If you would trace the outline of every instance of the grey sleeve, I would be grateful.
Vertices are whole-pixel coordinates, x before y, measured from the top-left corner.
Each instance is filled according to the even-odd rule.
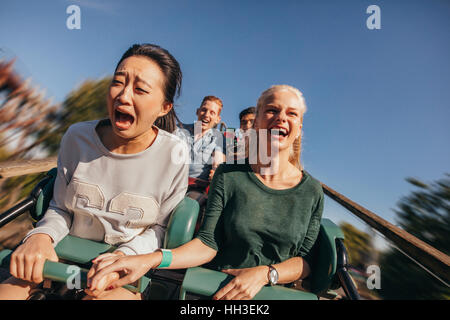
[[[166,228],[157,224],[146,230],[141,234],[137,236],[130,241],[119,246],[117,250],[122,252],[127,255],[131,255],[146,254],[153,252],[157,249],[162,247],[164,239]]]
[[[72,221],[72,215],[66,207],[65,208],[64,201],[68,182],[66,174],[68,169],[67,162],[64,160],[67,141],[67,132],[61,140],[61,145],[57,162],[57,175],[54,186],[53,195],[48,208],[43,218],[36,224],[36,228],[32,229],[26,236],[23,241],[27,239],[32,235],[40,233],[47,234],[52,238],[54,246],[66,236],[69,232]]]

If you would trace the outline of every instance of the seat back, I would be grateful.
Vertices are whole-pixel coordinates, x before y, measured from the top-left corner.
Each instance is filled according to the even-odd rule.
[[[329,219],[324,218],[322,219],[318,237],[312,249],[311,255],[312,259],[312,267],[311,265],[312,273],[310,279],[309,290],[314,293],[317,294],[323,293],[331,287],[334,281],[337,267],[337,261],[336,240],[337,238],[344,239],[344,235],[340,228]]]
[[[198,202],[186,196],[176,207],[173,212],[169,220],[166,232],[164,243],[164,248],[169,249],[176,248],[190,241],[193,237],[200,208]]]
[[[47,172],[46,176],[43,180],[39,182],[37,186],[33,192],[33,196],[35,199],[35,203],[32,207],[29,212],[34,222],[34,224],[40,220],[44,215],[46,211],[53,196],[53,190],[54,184],[57,174],[57,168],[54,168]]]

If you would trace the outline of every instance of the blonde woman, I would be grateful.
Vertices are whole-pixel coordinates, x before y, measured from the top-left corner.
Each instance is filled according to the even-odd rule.
[[[258,149],[265,147],[271,160],[269,164],[265,164],[258,155],[255,162],[249,161],[244,164],[221,164],[215,174],[211,185],[204,223],[195,239],[180,247],[170,251],[162,250],[149,254],[130,257],[111,257],[95,260],[97,273],[91,279],[91,289],[96,290],[99,279],[110,273],[119,271],[126,276],[112,283],[110,287],[115,288],[133,282],[152,268],[162,267],[174,269],[203,265],[236,276],[214,295],[213,299],[252,299],[264,285],[277,283],[283,284],[307,277],[311,272],[308,261],[308,254],[318,235],[323,207],[323,193],[319,182],[314,179],[301,169],[300,162],[301,128],[306,107],[302,93],[291,86],[279,85],[270,88],[264,92],[258,100],[256,117],[254,127],[258,137]]]

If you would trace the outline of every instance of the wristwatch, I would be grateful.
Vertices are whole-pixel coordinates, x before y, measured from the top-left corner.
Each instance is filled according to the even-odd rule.
[[[278,272],[273,265],[269,265],[268,280],[270,285],[273,286],[277,284],[278,280],[279,277]]]

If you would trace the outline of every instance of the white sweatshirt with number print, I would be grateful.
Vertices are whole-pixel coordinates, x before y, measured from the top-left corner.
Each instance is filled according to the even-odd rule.
[[[187,147],[179,138],[163,130],[158,130],[158,134],[151,146],[142,152],[134,154],[118,154],[110,152],[102,143],[95,129],[100,120],[76,123],[70,127],[62,138],[58,159],[58,171],[54,187],[54,193],[48,209],[43,218],[33,230],[29,232],[24,240],[33,234],[42,233],[47,234],[52,238],[54,246],[68,234],[82,238],[104,242],[117,246],[119,250],[128,255],[150,253],[162,246],[166,228],[171,212],[184,197],[187,189],[189,168],[188,161],[183,161],[180,156],[188,154]]]

